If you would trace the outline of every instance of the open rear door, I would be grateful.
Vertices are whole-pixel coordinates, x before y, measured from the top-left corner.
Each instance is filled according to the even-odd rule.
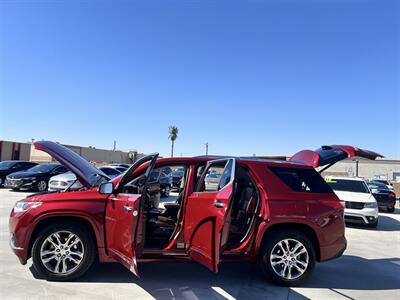
[[[236,159],[226,159],[210,161],[201,176],[195,191],[188,197],[185,213],[184,236],[187,253],[194,260],[202,264],[214,272],[218,272],[218,267],[220,260],[220,254],[225,246],[229,231],[230,219],[231,201],[234,193],[235,183],[235,175]]]
[[[139,275],[137,265],[137,258],[140,254],[143,231],[143,204],[142,202],[145,197],[147,181],[151,172],[154,167],[158,154],[152,154],[137,161],[131,168],[127,170],[117,186],[109,197],[106,205],[105,224],[106,245],[108,254],[127,268],[137,276]],[[132,184],[133,174],[136,169],[143,164],[150,161],[150,163],[143,175],[137,179],[134,186],[127,188],[124,186]],[[136,193],[130,191],[137,191]]]
[[[347,158],[358,157],[374,160],[379,157],[384,157],[379,154],[372,151],[366,150],[361,149],[353,146],[341,145],[331,145],[329,146],[323,146],[315,151],[309,150],[304,150],[299,152],[292,156],[289,160],[291,161],[303,163],[303,164],[314,167],[314,168],[323,167],[319,172],[321,172],[325,170],[337,162]]]

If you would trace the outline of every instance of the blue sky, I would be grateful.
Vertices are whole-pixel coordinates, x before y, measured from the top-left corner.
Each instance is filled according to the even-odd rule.
[[[400,72],[400,6],[393,0],[277,1],[3,1],[0,5],[0,139],[24,141],[32,139],[48,139],[69,144],[111,148],[115,139],[119,149],[137,149],[142,152],[158,151],[163,155],[169,154],[168,125],[177,125],[180,131],[176,146],[176,154],[187,156],[203,154],[205,141],[209,143],[210,153],[240,155],[266,155],[291,154],[301,149],[314,149],[323,144],[349,144],[380,152],[389,157],[400,157],[400,98],[399,94]]]

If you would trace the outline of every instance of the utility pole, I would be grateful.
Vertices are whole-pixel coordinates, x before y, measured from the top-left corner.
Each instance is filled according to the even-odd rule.
[[[116,141],[114,139],[113,150],[114,151],[116,151]]]
[[[356,177],[358,177],[359,171],[359,162],[360,161],[356,160]]]
[[[206,156],[208,156],[208,142],[205,143],[206,151]]]

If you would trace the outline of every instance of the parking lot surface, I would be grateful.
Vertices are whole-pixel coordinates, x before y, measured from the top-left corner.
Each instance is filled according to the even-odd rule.
[[[25,197],[28,193],[0,189],[0,299],[172,299],[319,299],[400,299],[400,210],[397,205],[395,214],[381,213],[379,217],[379,224],[377,230],[356,226],[347,227],[346,232],[349,247],[341,258],[317,265],[314,273],[302,287],[291,288],[275,286],[265,281],[257,267],[251,264],[223,264],[219,274],[214,274],[195,263],[176,264],[156,263],[138,265],[142,278],[137,278],[119,264],[97,264],[83,277],[74,282],[59,283],[37,279],[30,260],[26,266],[20,265],[18,260],[9,247],[8,216],[15,202]]]

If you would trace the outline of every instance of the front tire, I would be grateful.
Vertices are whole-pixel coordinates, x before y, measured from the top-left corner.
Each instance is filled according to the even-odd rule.
[[[90,267],[93,263],[95,258],[95,244],[87,228],[78,223],[72,222],[59,222],[51,225],[40,232],[34,242],[32,249],[32,253],[33,266],[40,276],[47,280],[56,281],[67,281],[75,279],[83,275]]]
[[[289,229],[290,230],[280,231],[275,233],[268,237],[261,249],[260,258],[260,266],[265,276],[270,280],[280,285],[291,286],[295,286],[300,284],[310,276],[314,269],[316,260],[315,250],[310,240],[302,233],[300,231]]]

